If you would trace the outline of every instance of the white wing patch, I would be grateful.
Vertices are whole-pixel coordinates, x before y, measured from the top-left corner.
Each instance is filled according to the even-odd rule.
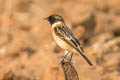
[[[66,37],[67,40],[71,40],[73,38],[70,38]]]

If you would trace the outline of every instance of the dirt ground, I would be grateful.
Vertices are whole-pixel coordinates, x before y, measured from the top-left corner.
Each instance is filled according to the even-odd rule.
[[[64,55],[64,51],[56,45],[53,39],[50,31],[51,27],[49,23],[43,19],[43,18],[55,13],[59,14],[64,17],[66,24],[70,27],[81,43],[85,51],[85,55],[91,60],[94,65],[93,67],[90,67],[81,56],[73,55],[73,59],[72,62],[79,76],[79,80],[120,80],[120,0],[0,0],[0,80],[64,80],[64,74],[61,68],[60,61]]]

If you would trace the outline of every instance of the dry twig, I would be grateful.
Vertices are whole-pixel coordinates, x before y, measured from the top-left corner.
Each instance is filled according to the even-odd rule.
[[[79,80],[79,77],[75,68],[72,64],[71,61],[72,55],[71,53],[71,57],[68,61],[64,61],[64,59],[61,63],[62,68],[64,73],[65,79],[66,80]]]

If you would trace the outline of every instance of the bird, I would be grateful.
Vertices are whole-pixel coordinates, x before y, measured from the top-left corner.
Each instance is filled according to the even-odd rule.
[[[68,52],[77,53],[83,57],[90,66],[94,66],[93,65],[89,59],[84,55],[84,51],[80,43],[76,37],[72,32],[66,25],[64,20],[63,17],[57,14],[53,14],[49,16],[43,19],[46,20],[51,24],[51,31],[54,39],[59,46],[67,52],[70,53]],[[64,58],[68,55],[67,53]]]

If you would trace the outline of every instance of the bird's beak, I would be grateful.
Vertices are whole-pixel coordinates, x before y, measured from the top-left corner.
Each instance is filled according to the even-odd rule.
[[[45,20],[49,20],[48,16],[47,18],[42,18]]]

